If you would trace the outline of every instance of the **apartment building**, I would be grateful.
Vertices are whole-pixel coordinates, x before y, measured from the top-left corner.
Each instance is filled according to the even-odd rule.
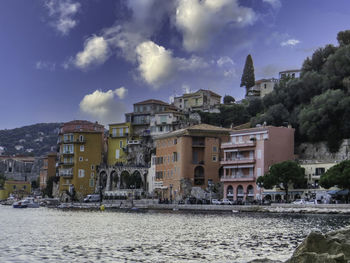
[[[151,136],[154,136],[173,131],[179,129],[181,126],[182,121],[186,118],[185,117],[184,113],[172,110],[168,110],[161,113],[157,113],[153,116],[151,116],[150,123],[150,132]]]
[[[40,170],[40,181],[39,186],[41,190],[45,189],[47,185],[47,182],[48,178],[56,176],[56,160],[57,154],[54,152],[52,152],[43,158],[43,164]]]
[[[222,162],[220,162],[223,167],[223,175],[220,180],[224,185],[224,197],[236,201],[246,201],[261,200],[263,193],[256,183],[257,178],[265,174],[271,165],[287,160],[294,160],[294,129],[287,127],[262,126],[262,127],[232,131],[230,135],[230,141],[220,145],[224,155]]]
[[[129,141],[132,136],[132,127],[130,122],[127,122],[123,123],[109,124],[108,149],[108,157],[107,161],[108,165],[114,165],[117,163],[124,163],[124,165],[127,161],[127,148]]]
[[[59,187],[60,196],[62,197],[67,195],[70,196],[75,192],[78,199],[82,198],[88,194],[94,193],[95,189],[97,166],[102,163],[104,151],[104,126],[97,123],[79,120],[64,123],[60,130],[58,142],[59,146],[58,165],[58,174],[60,178]]]
[[[279,72],[279,79],[288,78],[299,78],[300,76],[301,70],[299,69],[293,69],[291,70],[287,70]]]
[[[188,93],[181,95],[183,96],[175,97],[174,100],[174,106],[178,109],[186,112],[199,110],[197,111],[214,112],[220,112],[218,111],[218,107],[220,104],[221,100],[221,96],[217,94],[212,91],[203,89],[201,89],[193,93]]]
[[[198,187],[205,189],[209,186],[220,181],[219,175],[220,165],[220,145],[224,142],[229,140],[229,129],[222,128],[206,124],[200,124],[157,136],[155,139],[156,151],[156,160],[155,158],[156,167],[155,190],[160,197],[169,199],[182,198],[190,194],[192,187]]]
[[[252,87],[248,90],[247,97],[257,97],[262,98],[273,91],[276,84],[278,84],[278,79],[272,78],[270,79],[262,79],[258,80],[255,82],[255,86]]]

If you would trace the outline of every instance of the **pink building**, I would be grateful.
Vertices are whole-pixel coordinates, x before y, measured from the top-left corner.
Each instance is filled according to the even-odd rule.
[[[239,130],[231,132],[230,142],[221,144],[221,148],[224,153],[224,158],[221,162],[223,169],[223,175],[220,180],[224,185],[224,197],[236,201],[250,201],[262,199],[262,190],[256,184],[256,179],[266,173],[271,165],[287,160],[294,160],[294,129],[290,127],[279,127],[267,126],[248,129]]]

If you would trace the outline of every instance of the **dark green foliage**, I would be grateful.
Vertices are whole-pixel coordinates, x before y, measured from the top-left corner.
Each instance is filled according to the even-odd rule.
[[[337,35],[337,39],[340,46],[349,45],[350,43],[350,30],[346,30],[344,31],[340,31]]]
[[[43,195],[44,197],[46,196],[50,198],[54,197],[52,195],[53,185],[54,183],[58,183],[59,181],[59,177],[53,176],[52,176],[47,179],[46,187],[43,191]],[[68,190],[67,193],[69,193]]]
[[[327,189],[331,187],[336,186],[343,189],[350,189],[350,161],[346,160],[334,166],[329,169],[321,176],[320,181],[320,185],[325,188],[327,188]]]
[[[305,74],[307,72],[313,72],[311,71],[319,72],[321,71],[323,66],[327,60],[328,57],[336,52],[337,48],[332,45],[327,45],[323,48],[318,48],[313,54],[311,58],[307,58],[304,62],[302,67],[302,71],[301,75]]]
[[[253,61],[251,55],[249,54],[246,59],[246,60],[243,72],[241,79],[241,83],[240,86],[243,87],[243,85],[246,89],[246,94],[248,90],[255,85],[255,81],[254,68]]]
[[[201,122],[217,126],[225,127],[229,128],[232,125],[236,126],[248,122],[250,117],[247,111],[245,106],[241,104],[234,104],[230,105],[224,105],[220,106],[220,112],[222,113],[213,113],[199,112],[199,113],[201,117]]]
[[[277,187],[285,191],[288,199],[288,192],[290,185],[298,187],[305,186],[306,184],[305,173],[305,169],[300,167],[300,165],[293,161],[283,161],[285,162],[278,163],[271,166],[269,172],[262,176],[257,179],[257,183],[262,187],[266,189],[270,189],[274,187]]]
[[[264,122],[269,125],[278,126],[285,126],[289,124],[290,115],[288,111],[283,105],[283,104],[279,103],[270,107],[267,111],[267,112],[254,118],[252,118],[251,123],[252,121],[252,126],[254,126],[258,124],[263,124]]]
[[[225,95],[223,100],[224,104],[230,104],[235,102],[235,100],[232,96],[226,95]]]
[[[6,178],[3,174],[0,174],[0,189],[3,188]]]
[[[33,155],[38,156],[43,155],[50,151],[52,146],[57,146],[57,141],[58,129],[61,124],[59,123],[41,123],[39,124],[31,125],[13,129],[5,130],[0,130],[0,146],[5,146],[6,150],[4,154],[9,155],[18,154]],[[25,148],[21,151],[17,151],[14,147],[16,145],[21,145]],[[25,152],[25,149],[34,149],[32,153]],[[34,141],[40,137],[43,137],[43,141]],[[18,142],[22,139],[26,140],[23,142]],[[45,135],[39,135],[40,131]]]
[[[249,102],[247,107],[247,111],[250,116],[254,116],[263,110],[263,106],[262,101],[260,98],[252,98],[248,100],[250,101]]]
[[[324,93],[313,98],[311,103],[303,108],[299,114],[300,132],[303,136],[304,134],[308,140],[316,142],[327,138],[329,150],[334,153],[339,147],[341,139],[349,136],[350,121],[348,120],[350,104],[350,97],[347,97],[343,91],[339,90],[329,90]]]

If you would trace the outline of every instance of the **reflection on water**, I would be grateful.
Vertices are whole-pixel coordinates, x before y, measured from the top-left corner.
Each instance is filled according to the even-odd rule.
[[[34,209],[14,209],[10,207],[0,206],[0,262],[130,262],[245,262],[257,258],[265,258],[284,260],[290,256],[294,249],[311,230],[329,231],[350,224],[350,217],[337,215],[293,215],[246,213],[225,214],[141,213],[68,211],[62,211],[44,208]]]

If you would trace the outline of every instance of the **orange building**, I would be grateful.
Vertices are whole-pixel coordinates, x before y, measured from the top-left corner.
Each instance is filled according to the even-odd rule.
[[[56,176],[56,160],[57,154],[53,152],[51,153],[50,153],[45,157],[43,159],[43,165],[41,169],[40,170],[40,189],[42,190],[46,188],[48,178]]]
[[[222,128],[205,124],[199,124],[155,137],[156,149],[156,172],[155,191],[163,198],[168,198],[173,199],[177,197],[185,197],[189,195],[192,187],[196,186],[205,189],[210,185],[220,181],[219,175],[220,165],[220,147],[221,143],[229,140],[229,129]]]

